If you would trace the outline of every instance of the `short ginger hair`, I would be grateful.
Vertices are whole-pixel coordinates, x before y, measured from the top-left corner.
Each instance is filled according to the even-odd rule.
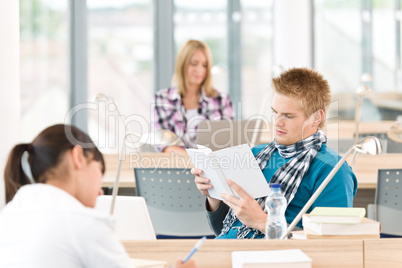
[[[320,109],[324,111],[324,116],[317,128],[323,128],[325,125],[326,114],[331,100],[331,91],[328,82],[321,74],[314,70],[307,68],[291,68],[272,80],[273,89],[276,93],[293,98],[299,99],[299,103],[307,118]]]

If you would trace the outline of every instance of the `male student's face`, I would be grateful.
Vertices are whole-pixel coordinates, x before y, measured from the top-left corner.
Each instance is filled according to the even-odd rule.
[[[299,100],[294,98],[275,93],[272,104],[273,118],[274,131],[275,135],[275,139],[279,144],[286,145],[290,145],[295,143],[310,136],[317,131],[315,130],[305,123],[307,119],[304,113],[299,104]]]

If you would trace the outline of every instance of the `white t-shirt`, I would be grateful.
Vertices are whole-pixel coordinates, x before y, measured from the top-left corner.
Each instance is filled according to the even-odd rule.
[[[197,134],[197,128],[200,123],[204,118],[204,116],[198,114],[198,109],[188,109],[190,110],[186,110],[186,114],[187,124],[186,126],[187,130],[188,140],[195,145],[196,138]]]
[[[0,212],[0,267],[70,268],[81,267],[133,267],[128,255],[123,246],[114,233],[114,220],[108,215],[84,206],[75,198],[63,190],[53,186],[39,183],[21,187],[12,200]]]

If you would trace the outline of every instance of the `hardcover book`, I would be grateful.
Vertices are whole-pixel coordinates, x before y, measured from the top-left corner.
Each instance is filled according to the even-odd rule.
[[[320,235],[306,228],[304,231],[307,240],[308,239],[371,239],[380,238],[380,234],[375,235],[371,234],[350,235]]]
[[[310,218],[311,222],[318,223],[340,223],[347,224],[358,223],[362,220],[366,213],[365,208],[335,207],[317,207],[312,210],[310,214]]]
[[[311,231],[318,235],[374,235],[378,236],[380,233],[380,222],[366,218],[364,217],[361,222],[353,224],[333,223],[317,223],[311,222],[310,214],[304,214],[302,220],[303,228]]]

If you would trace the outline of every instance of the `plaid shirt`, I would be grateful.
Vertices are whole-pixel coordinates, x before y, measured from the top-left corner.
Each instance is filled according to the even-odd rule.
[[[154,117],[151,119],[154,130],[167,129],[175,133],[179,137],[181,138],[186,148],[190,148],[195,147],[196,133],[197,126],[190,130],[190,133],[187,126],[188,118],[186,118],[186,109],[182,103],[182,99],[177,88],[167,88],[159,91],[155,94],[154,107]],[[199,99],[198,115],[203,119],[214,121],[225,119],[233,119],[234,116],[233,111],[232,104],[227,94],[217,91],[217,97],[207,97],[203,89]],[[157,149],[162,151],[167,146],[158,146]]]

